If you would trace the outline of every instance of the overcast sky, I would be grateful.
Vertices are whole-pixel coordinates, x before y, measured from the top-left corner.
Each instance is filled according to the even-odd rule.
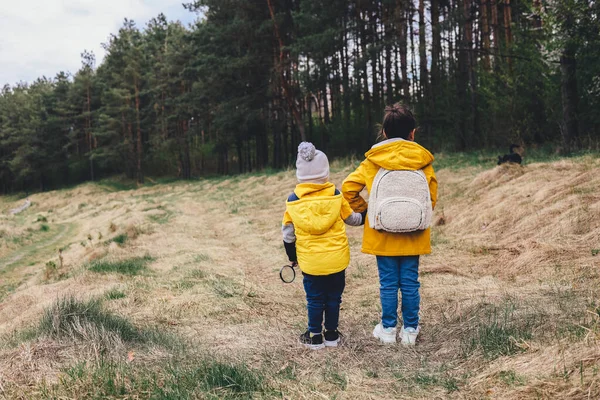
[[[188,0],[0,0],[0,87],[7,83],[13,85],[20,81],[31,82],[42,76],[53,77],[60,71],[76,72],[81,66],[80,54],[85,50],[92,51],[96,54],[97,65],[105,54],[100,45],[105,42],[111,33],[117,33],[125,18],[133,19],[139,28],[143,28],[148,20],[162,12],[167,16],[168,20],[179,20],[187,25],[195,20],[196,16],[183,8],[182,3]]]

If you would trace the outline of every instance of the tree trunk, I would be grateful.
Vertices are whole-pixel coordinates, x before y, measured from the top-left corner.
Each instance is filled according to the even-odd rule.
[[[419,18],[419,54],[420,74],[419,78],[420,84],[420,97],[424,98],[428,96],[429,87],[428,78],[427,60],[426,49],[427,44],[426,41],[426,30],[425,13],[424,0],[419,0],[419,6],[418,10]]]
[[[492,45],[492,50],[495,56],[496,55],[500,46],[499,22],[498,17],[498,0],[490,0],[491,16],[491,22],[493,38]]]
[[[481,11],[480,20],[482,40],[483,56],[483,67],[485,70],[489,70],[491,66],[490,61],[490,34],[489,30],[488,9],[488,0],[481,0],[481,5],[480,9]],[[497,1],[493,0],[491,1]]]
[[[274,104],[275,109],[273,113],[275,117],[271,124],[271,127],[273,135],[273,164],[274,168],[279,168],[282,166],[281,157],[281,129],[282,125],[281,118],[279,118],[280,111],[278,110],[279,104]]]
[[[301,116],[297,108],[293,94],[290,88],[284,73],[285,69],[284,66],[286,59],[285,47],[283,42],[275,16],[274,8],[271,0],[267,0],[269,11],[274,27],[275,38],[276,38],[279,48],[279,60],[276,65],[278,69],[284,96],[292,113],[301,136],[302,141],[306,141],[304,126]]]
[[[512,21],[511,4],[511,0],[505,0],[504,7],[504,21],[505,37],[506,47],[510,47],[510,46],[512,42],[512,27],[511,29]]]
[[[417,71],[416,62],[414,36],[415,38],[413,21],[414,11],[415,11],[413,6],[411,2],[408,8],[407,20],[409,23],[410,48],[411,54],[411,71],[412,77],[413,93],[419,93],[419,85],[420,81],[415,78],[417,75]],[[410,102],[410,97],[405,101]]]
[[[381,97],[382,85],[382,75],[380,69],[379,56],[379,52],[373,50],[371,53],[372,79],[373,93],[372,97],[373,101],[374,111],[377,116],[380,112],[382,95]],[[371,42],[373,46],[378,46],[380,42],[379,40],[378,29],[379,24],[377,18],[379,10],[377,6],[377,12],[370,12],[370,24]],[[376,6],[381,2],[375,2]]]
[[[408,102],[410,98],[410,90],[408,76],[408,59],[407,55],[408,51],[408,25],[407,20],[408,10],[406,4],[406,0],[396,0],[396,21],[399,39],[400,61],[403,101]]]
[[[473,14],[472,0],[464,0],[465,35],[466,41],[467,76],[468,76],[470,101],[470,110],[469,117],[472,123],[471,127],[469,129],[472,131],[473,135],[479,131],[479,123],[477,103],[477,91],[476,68],[476,58],[474,53],[473,30],[473,21],[475,21],[475,17]]]
[[[438,96],[440,92],[439,87],[441,79],[440,76],[440,54],[442,50],[441,45],[441,33],[439,20],[440,16],[439,11],[439,0],[431,0],[431,16],[432,34],[431,79],[431,85],[433,100]]]
[[[321,76],[321,90],[322,96],[324,121],[326,125],[329,125],[331,121],[330,119],[329,98],[328,93],[327,78],[325,73],[325,76]],[[324,68],[327,68],[326,64]]]
[[[136,168],[136,176],[138,184],[144,184],[144,178],[142,172],[142,156],[143,152],[142,141],[141,125],[140,118],[140,100],[138,83],[137,79],[138,78],[134,79],[135,101],[136,121],[137,146],[136,153],[137,153]]]
[[[88,78],[86,88],[86,104],[87,108],[86,123],[89,139],[89,151],[90,175],[91,181],[95,181],[94,166],[93,157],[91,153],[94,147],[94,142],[92,133],[91,116],[91,95],[89,77]]]
[[[576,76],[576,62],[574,46],[569,41],[562,52],[560,60],[561,82],[562,111],[564,124],[562,128],[562,153],[566,155],[570,154],[573,145],[578,138],[579,134],[578,121],[578,94]]]
[[[532,24],[533,28],[537,30],[542,28],[543,24],[541,14],[542,16],[542,0],[533,0],[532,4],[533,12],[534,10],[533,20]]]
[[[238,173],[241,174],[244,172],[243,151],[243,145],[242,140],[238,138],[236,141],[236,146],[238,161]]]
[[[331,116],[334,121],[339,121],[340,111],[341,107],[340,94],[341,83],[340,76],[340,64],[337,50],[332,57],[332,75],[330,87],[331,95]]]
[[[512,42],[512,18],[511,5],[510,0],[505,0],[504,9],[504,18],[505,40],[505,45],[506,49],[510,49]],[[512,68],[512,61],[510,57],[507,57],[507,62],[511,70]]]
[[[392,70],[392,51],[391,47],[393,38],[392,37],[392,28],[387,17],[389,11],[384,11],[384,15],[386,15],[386,21],[384,22],[385,30],[385,74],[386,86],[385,84],[386,92],[386,103],[391,105],[394,101],[393,87]]]
[[[183,175],[184,179],[188,180],[191,179],[191,164],[190,149],[189,132],[191,128],[190,123],[189,125],[189,120],[183,120],[183,125],[182,123],[183,131],[182,141],[183,161],[184,168]]]
[[[268,145],[266,128],[265,121],[265,110],[263,109],[261,113],[260,125],[257,127],[256,136],[256,160],[255,165],[256,169],[261,169],[265,167],[268,163]]]
[[[350,92],[349,71],[349,64],[347,30],[347,22],[345,17],[344,20],[344,34],[342,56],[342,81],[343,91],[344,113],[344,119],[347,125],[349,125],[351,113],[350,106],[350,100],[351,96]],[[310,114],[311,107],[310,105],[311,103],[309,99],[308,104],[309,116]]]
[[[372,125],[371,103],[369,86],[367,62],[368,58],[367,49],[367,32],[365,28],[367,22],[366,18],[362,18],[360,10],[357,10],[359,23],[360,44],[362,64],[363,96],[364,109],[367,123],[366,135],[363,135],[362,147],[364,148],[368,147],[370,140]]]

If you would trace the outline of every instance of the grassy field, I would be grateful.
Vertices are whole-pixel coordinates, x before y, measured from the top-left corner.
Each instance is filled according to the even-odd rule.
[[[172,182],[137,188],[110,181],[30,196],[33,205],[19,216],[7,213],[23,201],[11,196],[0,199],[0,399],[67,398],[187,399],[196,398],[377,399],[401,398],[512,399],[539,398],[600,399],[600,160],[591,156],[499,167],[485,156],[463,158],[440,155],[437,174],[440,185],[433,234],[433,254],[421,258],[422,334],[415,348],[381,346],[370,335],[379,318],[378,279],[374,257],[360,253],[362,229],[347,227],[352,251],[339,327],[346,337],[340,348],[310,352],[296,343],[306,324],[304,294],[300,281],[287,286],[279,281],[278,270],[286,261],[281,240],[280,226],[285,199],[295,186],[294,171],[189,182]],[[338,186],[358,161],[332,164],[332,181]]]

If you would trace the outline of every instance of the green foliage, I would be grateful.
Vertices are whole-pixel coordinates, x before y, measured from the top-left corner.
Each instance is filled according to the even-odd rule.
[[[40,227],[40,231],[44,232],[48,232],[50,229],[50,227],[46,224],[41,224]]]
[[[520,352],[524,350],[521,342],[532,339],[534,328],[540,324],[539,317],[534,314],[519,315],[515,304],[508,302],[501,306],[492,306],[479,315],[474,319],[475,323],[468,331],[466,335],[461,336],[461,345],[465,358],[477,351],[481,352],[483,356],[489,359],[493,359],[502,356],[512,355]]]
[[[129,238],[127,234],[125,233],[121,234],[120,234],[111,239],[110,242],[112,242],[116,243],[120,245],[124,245],[128,240]]]
[[[199,263],[205,262],[211,260],[210,256],[209,256],[205,254],[202,253],[194,255],[194,259],[193,257],[194,262]]]
[[[435,387],[441,387],[445,389],[448,394],[459,390],[461,382],[456,378],[448,374],[449,373],[442,368],[438,371],[418,371],[408,375],[397,372],[394,374],[397,379],[407,385],[412,389],[415,386],[428,391]]]
[[[11,283],[7,284],[4,283],[0,285],[0,302],[12,292],[16,289],[16,285]]]
[[[161,214],[156,214],[148,215],[148,219],[161,225],[166,223],[169,222],[174,215],[174,212],[170,210],[163,209],[163,207],[159,205],[158,209],[165,211]]]
[[[114,288],[105,293],[104,297],[108,300],[116,300],[121,299],[126,297],[126,294],[122,291],[116,288]]]
[[[216,276],[215,278],[209,281],[209,283],[213,290],[219,297],[226,298],[231,298],[236,296],[240,294],[240,290],[239,286],[236,282],[229,278],[221,276]]]
[[[500,371],[498,376],[500,380],[509,386],[521,386],[525,384],[525,378],[517,374],[514,370],[502,370],[504,371]]]
[[[348,383],[348,379],[345,373],[340,373],[340,372],[332,368],[328,368],[327,371],[326,375],[326,379],[341,390],[346,390]]]
[[[135,182],[122,179],[104,179],[98,183],[101,187],[102,186],[110,191],[124,191],[133,190],[137,188]]]
[[[143,342],[148,339],[144,334],[126,319],[107,312],[103,309],[100,302],[96,300],[80,301],[73,297],[66,297],[56,301],[50,308],[46,309],[43,315],[38,328],[38,334],[42,334],[57,338],[66,337],[73,337],[85,340],[86,325],[93,327],[98,331],[102,331],[114,333],[122,340],[126,342]]]
[[[80,300],[73,297],[65,297],[59,299],[51,306],[45,310],[39,322],[36,326],[20,331],[15,332],[3,338],[7,346],[15,346],[42,336],[47,336],[57,339],[69,339],[78,340],[93,344],[102,353],[114,350],[117,340],[127,343],[138,344],[151,344],[158,345],[172,351],[180,351],[183,347],[182,342],[175,336],[152,329],[139,329],[127,319],[105,310],[100,299]],[[118,297],[115,291],[113,295]]]
[[[235,0],[196,0],[185,6],[194,12],[201,9],[203,17],[189,28],[160,14],[140,28],[128,18],[104,45],[106,55],[98,66],[93,53],[83,52],[81,68],[72,75],[62,72],[53,77],[5,87],[0,91],[0,193],[23,192],[94,180],[110,191],[126,190],[165,179],[276,170],[293,166],[301,132],[332,158],[361,155],[375,142],[386,104],[401,101],[413,107],[418,121],[417,141],[436,153],[481,152],[458,163],[487,162],[506,152],[511,143],[525,144],[528,163],[539,145],[554,154],[560,144],[563,153],[580,150],[599,151],[600,142],[600,79],[597,75],[600,64],[599,3],[589,0],[552,1],[538,10],[534,1],[487,3],[502,15],[508,10],[513,24],[498,27],[503,34],[492,33],[490,48],[485,45],[481,2],[473,2],[467,24],[457,0],[430,3],[424,29],[432,35],[416,35],[410,22],[419,19],[416,8],[403,9],[403,2],[301,0],[293,2],[260,2]],[[466,52],[464,40],[472,34],[476,49]],[[240,212],[234,204],[231,214]]]
[[[90,271],[104,274],[107,273],[118,273],[132,276],[141,274],[147,271],[147,264],[155,259],[147,254],[146,256],[120,260],[101,259],[93,261],[87,266]]]
[[[463,152],[441,153],[435,155],[435,159],[433,165],[437,171],[447,168],[454,170],[469,167],[480,167],[489,168],[495,166],[497,163],[497,158],[499,154],[493,153],[490,151],[477,151],[473,152]]]
[[[83,362],[65,370],[62,379],[56,384],[42,386],[42,392],[47,397],[108,398],[128,398],[175,399],[205,398],[216,399],[250,399],[264,396],[270,392],[263,374],[250,368],[244,364],[236,364],[207,356],[193,362],[193,366],[161,363],[151,368],[104,360],[93,364]]]

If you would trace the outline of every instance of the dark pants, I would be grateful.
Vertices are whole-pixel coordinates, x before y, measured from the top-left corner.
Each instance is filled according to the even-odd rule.
[[[338,328],[341,299],[345,286],[345,270],[333,274],[320,276],[305,274],[304,272],[303,282],[307,300],[308,320],[308,328],[311,333],[317,334],[322,332],[323,314],[325,314],[325,330],[332,331]]]

